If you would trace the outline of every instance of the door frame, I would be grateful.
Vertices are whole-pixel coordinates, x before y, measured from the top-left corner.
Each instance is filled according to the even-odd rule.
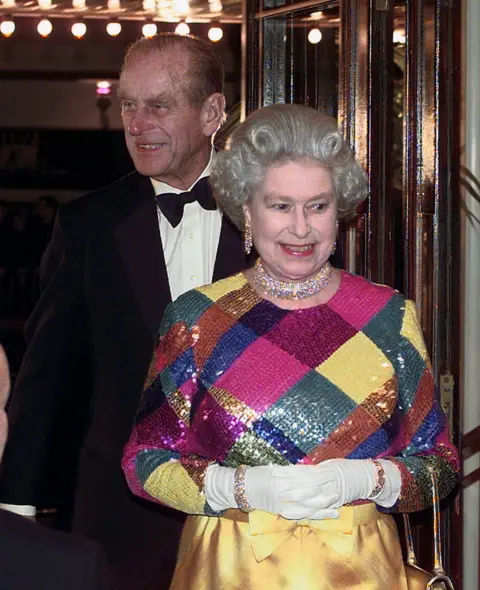
[[[355,219],[344,225],[340,243],[347,270],[364,275],[372,281],[393,286],[395,281],[393,260],[395,247],[400,248],[403,260],[402,288],[406,296],[415,300],[419,315],[454,442],[459,443],[459,388],[453,385],[459,383],[460,359],[460,205],[459,180],[461,71],[459,62],[461,27],[461,0],[405,0],[405,61],[403,127],[403,188],[400,207],[401,211],[402,242],[395,244],[393,221],[394,215],[392,186],[388,179],[392,163],[392,56],[395,1],[391,0],[339,0],[340,18],[339,123],[348,142],[367,172],[370,190],[369,197]],[[331,2],[307,0],[265,10],[260,0],[243,0],[242,63],[242,118],[262,104],[263,19],[311,8],[320,9]],[[459,498],[442,510],[445,561],[454,582],[461,588],[462,552],[462,527]],[[420,518],[414,529],[421,562],[426,568],[431,566],[431,534],[429,518]]]

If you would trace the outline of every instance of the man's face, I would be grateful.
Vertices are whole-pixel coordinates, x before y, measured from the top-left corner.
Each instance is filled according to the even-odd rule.
[[[167,51],[146,54],[132,57],[123,72],[120,81],[119,94],[127,147],[137,170],[141,174],[180,188],[188,188],[200,174],[208,162],[211,146],[210,136],[211,132],[202,115],[203,109],[190,106],[185,90],[188,85],[188,62],[186,56],[174,50]]]
[[[2,458],[8,432],[8,424],[5,409],[10,389],[10,378],[8,364],[6,356],[2,346],[0,344],[0,463]]]

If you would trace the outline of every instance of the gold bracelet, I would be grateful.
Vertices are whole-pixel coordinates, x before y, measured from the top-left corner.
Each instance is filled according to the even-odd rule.
[[[369,497],[369,499],[375,499],[383,490],[386,482],[385,473],[382,464],[377,460],[373,459],[371,460],[374,465],[376,469],[376,484],[372,492]]]
[[[245,465],[241,465],[236,468],[234,476],[234,497],[238,507],[242,512],[247,513],[253,511],[253,507],[249,503],[246,496],[245,481],[247,466]]]

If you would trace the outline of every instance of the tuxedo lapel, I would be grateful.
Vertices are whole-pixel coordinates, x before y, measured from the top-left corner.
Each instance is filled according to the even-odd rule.
[[[116,219],[113,232],[115,241],[139,308],[152,336],[156,337],[164,309],[171,300],[171,294],[160,235],[158,218],[153,188],[149,179],[133,172],[124,188],[123,193],[116,202]],[[227,217],[223,215],[218,248],[213,273],[213,282],[245,269],[248,265],[243,250],[243,240],[240,232]]]
[[[149,179],[133,173],[131,186],[127,189],[132,193],[125,196],[120,212],[120,219],[114,229],[114,237],[133,290],[138,305],[152,337],[156,336],[165,307],[171,300],[170,290],[159,230],[158,219],[153,189]]]
[[[223,214],[219,244],[213,274],[213,281],[221,279],[245,269],[248,265],[243,250],[243,240],[240,232],[228,218]]]

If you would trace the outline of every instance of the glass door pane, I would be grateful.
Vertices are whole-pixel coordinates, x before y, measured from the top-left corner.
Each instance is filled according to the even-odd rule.
[[[263,55],[262,106],[278,103],[302,103],[326,111],[336,117],[338,108],[339,44],[339,28],[340,22],[338,2],[329,2],[304,10],[293,10],[285,14],[264,18],[262,24]],[[279,4],[271,0],[270,4]]]

